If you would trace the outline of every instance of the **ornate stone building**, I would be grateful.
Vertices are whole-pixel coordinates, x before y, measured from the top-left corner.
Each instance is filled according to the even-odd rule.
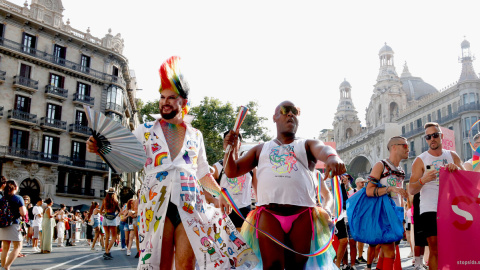
[[[91,200],[104,197],[108,179],[108,167],[97,156],[87,152],[85,143],[90,134],[87,123],[83,106],[86,105],[111,117],[130,129],[134,129],[139,122],[135,99],[137,87],[135,75],[128,65],[128,60],[123,54],[124,41],[118,33],[115,37],[110,31],[102,38],[91,36],[89,28],[85,33],[72,27],[69,20],[64,24],[62,13],[64,9],[61,0],[32,0],[30,5],[19,6],[7,1],[0,1],[0,128],[5,136],[0,136],[0,173],[20,183],[20,194],[34,197],[52,197],[56,203],[63,203],[67,205],[90,204]],[[137,173],[112,176],[112,184],[134,188],[139,185]]]
[[[468,144],[468,131],[470,127],[480,116],[480,108],[479,104],[480,82],[474,71],[472,63],[474,59],[470,52],[470,44],[465,40],[461,43],[462,53],[460,60],[462,67],[461,75],[459,81],[440,91],[420,78],[412,76],[406,63],[400,76],[397,74],[394,63],[394,53],[391,47],[385,44],[379,52],[380,68],[370,101],[366,111],[366,127],[361,127],[351,96],[352,87],[346,80],[340,84],[340,98],[333,124],[337,150],[352,174],[366,176],[377,161],[388,156],[386,145],[389,138],[398,135],[402,135],[408,139],[410,146],[410,158],[402,163],[408,179],[411,171],[411,166],[414,157],[427,150],[427,146],[423,136],[424,131],[423,126],[426,122],[435,121],[444,127],[455,131],[456,152],[465,160],[471,157],[471,150]]]

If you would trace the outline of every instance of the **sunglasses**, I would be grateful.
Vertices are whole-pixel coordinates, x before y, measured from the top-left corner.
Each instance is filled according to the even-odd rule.
[[[425,135],[424,138],[427,140],[431,140],[432,137],[435,138],[435,139],[440,137],[441,132],[436,132],[434,133]]]
[[[285,115],[289,113],[290,112],[296,116],[299,116],[300,114],[300,108],[293,106],[289,106],[283,105],[281,106],[280,107],[280,113],[283,115]]]
[[[392,144],[395,145],[403,145],[404,150],[405,149],[408,149],[409,147],[409,145],[407,144]]]

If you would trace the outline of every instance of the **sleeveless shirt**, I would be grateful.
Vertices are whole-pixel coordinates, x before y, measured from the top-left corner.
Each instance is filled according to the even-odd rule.
[[[427,212],[437,212],[438,199],[439,193],[439,179],[438,172],[441,167],[446,165],[450,163],[454,163],[452,155],[450,150],[446,150],[442,149],[442,154],[437,157],[432,155],[427,151],[418,156],[423,162],[425,171],[427,165],[430,165],[437,170],[437,179],[427,183],[421,188],[420,193],[420,214]]]
[[[307,169],[308,160],[305,147],[306,139],[294,140],[292,143],[279,145],[273,141],[266,142],[263,146],[260,155],[257,168],[257,177],[258,181],[257,186],[257,206],[266,205],[273,203],[312,207],[316,206],[314,181],[313,172]]]

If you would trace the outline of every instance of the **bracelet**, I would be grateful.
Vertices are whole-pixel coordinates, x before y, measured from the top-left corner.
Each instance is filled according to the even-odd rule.
[[[327,159],[331,156],[339,156],[336,154],[329,154],[327,157]]]
[[[420,177],[418,181],[420,184],[421,185],[422,185],[423,187],[424,183],[423,184]]]

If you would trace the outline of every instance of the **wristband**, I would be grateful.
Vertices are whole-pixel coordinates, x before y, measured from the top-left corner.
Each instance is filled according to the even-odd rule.
[[[421,178],[418,180],[421,186],[422,185],[423,187],[424,183],[422,183]]]
[[[327,157],[327,159],[331,156],[339,156],[336,154],[329,154]]]

